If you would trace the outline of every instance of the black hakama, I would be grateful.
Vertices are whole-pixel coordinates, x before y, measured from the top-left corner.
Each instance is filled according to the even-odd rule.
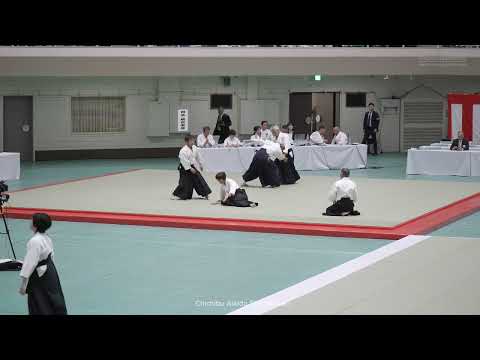
[[[262,148],[256,152],[252,161],[248,169],[242,177],[245,182],[248,182],[256,179],[257,177],[260,180],[262,187],[270,186],[274,187],[278,187],[281,183],[281,179],[278,167],[277,166],[274,161],[270,160],[268,155],[266,149]]]
[[[354,202],[349,198],[344,197],[326,209],[326,213],[324,213],[324,215],[331,216],[339,216],[356,215],[360,215],[360,213],[359,212],[354,210]]]
[[[285,161],[277,159],[276,162],[279,169],[280,174],[282,182],[282,184],[293,184],[300,179],[300,176],[296,170],[294,163],[294,159],[293,150],[289,148],[288,153],[287,160]]]
[[[255,203],[251,201],[249,201],[248,196],[245,190],[240,188],[238,189],[237,189],[234,195],[229,197],[226,201],[222,201],[221,204],[225,206],[246,207],[251,207],[252,204],[258,205],[258,203]]]
[[[36,268],[41,266],[46,265],[47,269],[43,275],[39,277],[36,269],[33,272],[28,281],[26,292],[28,295],[28,307],[30,315],[67,315],[67,311],[63,293],[56,268],[50,254],[47,259],[39,262]]]
[[[192,199],[194,189],[198,195],[205,197],[209,195],[212,191],[198,170],[194,175],[190,170],[186,171],[183,166],[179,164],[178,168],[180,176],[178,185],[172,194],[183,200]],[[192,167],[196,170],[194,166]]]

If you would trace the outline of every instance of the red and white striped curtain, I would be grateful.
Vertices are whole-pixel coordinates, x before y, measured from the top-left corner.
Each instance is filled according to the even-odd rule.
[[[469,94],[448,94],[448,109],[449,113],[448,134],[450,139],[456,138],[458,131],[463,130],[466,139],[476,144],[480,144],[480,95],[476,94],[475,95]]]

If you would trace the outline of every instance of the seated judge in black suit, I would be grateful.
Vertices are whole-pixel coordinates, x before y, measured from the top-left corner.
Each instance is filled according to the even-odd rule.
[[[464,140],[464,135],[462,131],[459,131],[457,137],[458,135],[458,138],[453,140],[451,145],[450,150],[457,150],[461,151],[462,150],[469,150],[469,144],[467,140],[465,138]],[[461,145],[459,144],[460,142],[461,144]]]
[[[363,124],[364,133],[364,137],[361,144],[367,144],[368,148],[368,153],[371,154],[369,145],[372,144],[374,145],[374,155],[378,155],[377,147],[377,143],[376,134],[378,131],[380,119],[379,115],[374,109],[374,104],[369,102],[369,111],[365,113]]]
[[[223,107],[220,106],[218,109],[218,116],[216,126],[214,131],[214,135],[220,135],[218,143],[223,144],[225,140],[229,135],[230,131],[230,127],[232,124],[231,120],[229,116],[230,115],[225,114],[224,111]]]

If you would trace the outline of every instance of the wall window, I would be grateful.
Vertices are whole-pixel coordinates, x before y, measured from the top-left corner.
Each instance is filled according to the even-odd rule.
[[[359,92],[361,93],[346,93],[346,107],[359,107],[363,108],[366,107],[366,93],[365,93]]]
[[[211,94],[210,97],[210,109],[216,109],[220,107],[221,106],[225,109],[232,109],[232,94]]]
[[[71,97],[71,113],[73,133],[100,133],[125,132],[125,97]]]

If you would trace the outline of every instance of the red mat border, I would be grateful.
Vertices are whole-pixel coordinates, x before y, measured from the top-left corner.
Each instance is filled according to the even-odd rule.
[[[28,219],[36,212],[47,212],[54,220],[62,221],[145,226],[234,231],[323,236],[384,239],[396,240],[409,235],[419,235],[428,233],[459,219],[480,210],[480,192],[467,197],[392,227],[328,224],[321,224],[297,222],[259,220],[181,216],[173,215],[159,215],[71,210],[31,208],[19,208],[15,207],[6,209],[8,218]],[[132,169],[130,170],[71,180],[26,188],[10,192],[11,193],[62,184],[137,171],[141,169]]]
[[[356,225],[321,224],[294,222],[236,219],[159,215],[119,213],[87,211],[29,208],[8,208],[7,213],[8,218],[28,219],[36,212],[47,212],[54,220],[63,221],[144,226],[170,227],[181,228],[272,233],[323,236],[385,239],[396,240],[412,234],[425,234],[456,220],[480,210],[480,192],[450,204],[393,227],[362,226]]]

